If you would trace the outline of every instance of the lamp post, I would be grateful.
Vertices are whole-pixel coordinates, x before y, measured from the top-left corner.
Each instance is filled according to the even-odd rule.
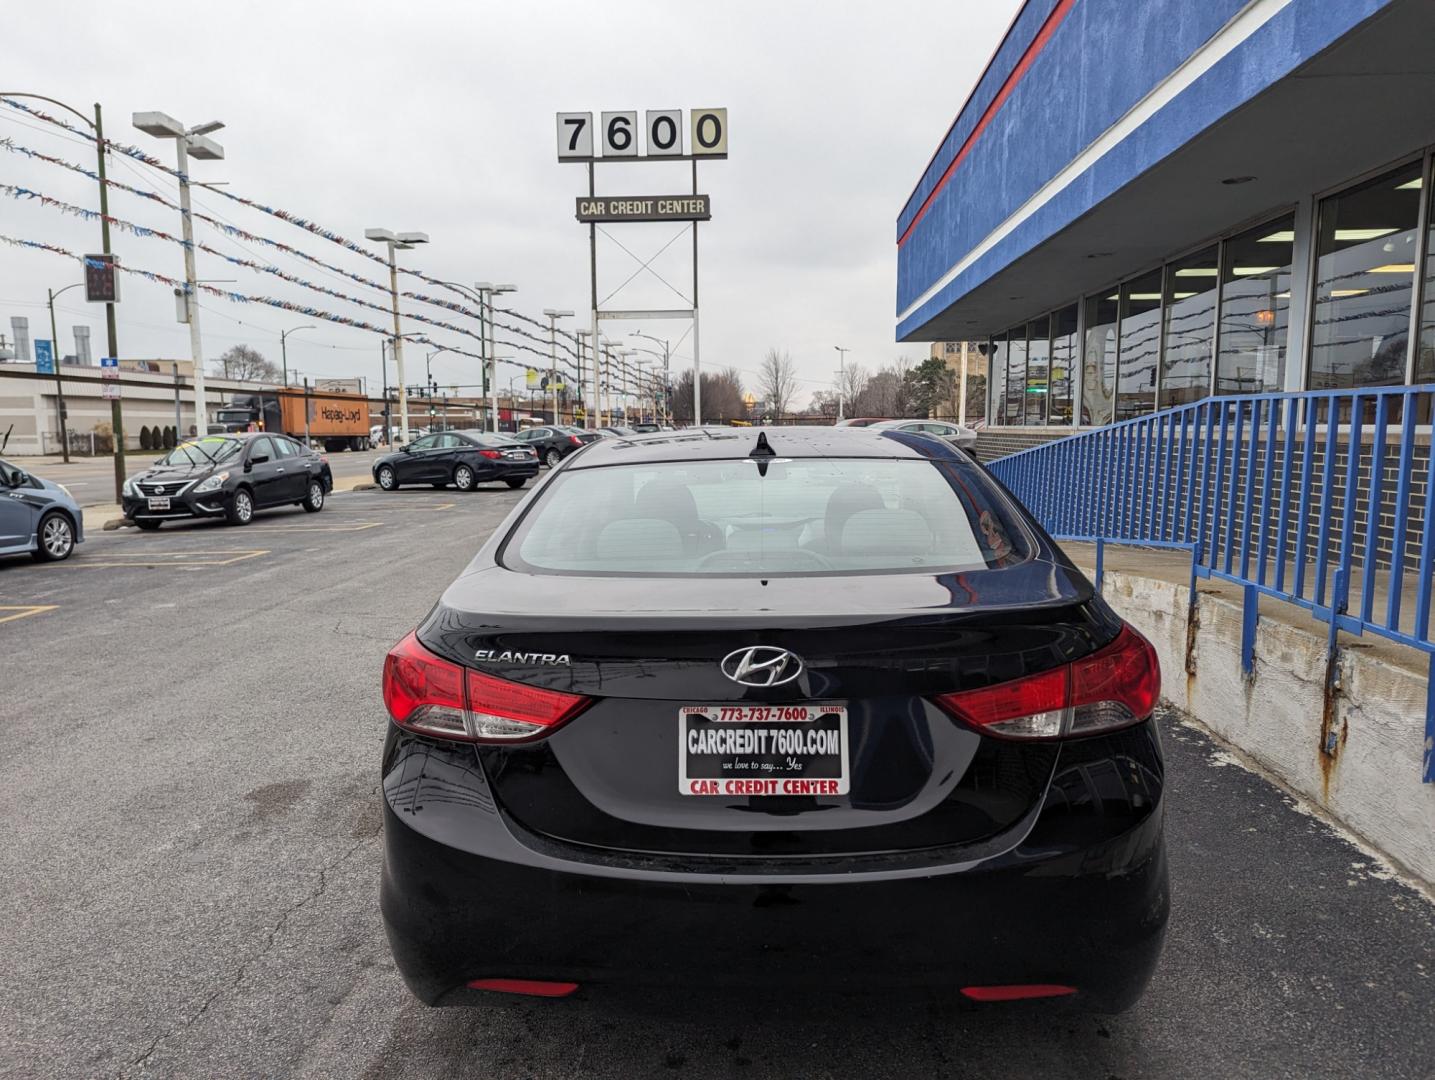
[[[202,344],[197,298],[197,276],[193,236],[189,171],[189,160],[191,156],[199,160],[223,160],[224,148],[206,136],[226,126],[219,120],[189,128],[164,112],[135,112],[132,117],[133,126],[147,134],[160,138],[173,138],[176,145],[184,257],[185,285],[184,300],[186,321],[189,326],[196,409],[196,433],[201,436],[207,433],[208,426]]]
[[[431,371],[431,365],[434,357],[444,352],[455,351],[448,347],[439,347],[426,354],[426,382],[429,392],[429,411],[431,419],[434,414],[433,400],[435,395],[436,388]],[[447,408],[445,407],[444,415],[445,429],[447,431]]]
[[[577,341],[577,390],[579,398],[585,398],[584,365],[585,350],[591,347],[590,339],[592,332],[588,329],[579,329],[574,331]],[[584,406],[585,427],[590,427],[596,426],[592,423],[591,406],[585,399]]]
[[[840,422],[844,417],[844,408],[843,395],[845,379],[845,354],[851,349],[839,346],[834,346],[835,350],[839,352],[839,368],[837,388],[837,399],[838,409],[837,418]]]
[[[38,94],[19,92],[0,92],[0,97],[37,99],[63,109],[77,117],[93,130],[97,161],[96,177],[98,182],[102,248],[102,253],[107,257],[111,254],[106,171],[106,144],[103,133],[101,106],[96,102],[93,107],[93,118],[58,100]],[[111,420],[114,439],[114,490],[116,503],[122,502],[125,473],[124,433],[121,403],[117,397],[111,400]],[[113,300],[106,302],[107,346],[110,357],[118,357],[116,314]],[[58,354],[58,340],[54,346]],[[56,356],[57,374],[59,364]]]
[[[669,340],[659,338],[641,331],[634,331],[633,336],[643,337],[661,345],[663,350],[661,356],[663,363],[662,380],[664,401],[668,415],[668,422],[671,422],[670,411],[670,366],[671,350]],[[656,413],[656,400],[655,402],[655,415]]]
[[[516,291],[516,286],[512,284],[494,284],[490,282],[478,282],[475,286],[486,301],[487,311],[487,319],[488,347],[486,351],[488,359],[488,366],[485,376],[485,381],[488,385],[492,418],[492,433],[498,433],[497,379],[496,358],[494,354],[496,346],[494,335],[494,295]]]
[[[310,329],[318,329],[315,325],[307,324],[302,326],[292,328],[281,332],[282,379],[285,387],[289,385],[288,378],[287,355],[287,336],[295,332]]]
[[[58,404],[58,412],[63,459],[67,465],[70,461],[67,428],[67,411],[64,396],[60,369],[61,361],[54,306],[55,298],[72,289],[84,286],[84,281],[63,288],[57,292],[47,289],[49,315],[52,336],[51,345]]]
[[[549,382],[553,413],[553,424],[559,424],[556,366],[556,319],[575,316],[575,312],[570,310],[544,309],[543,314],[548,317],[550,325],[550,359]]]
[[[365,230],[365,238],[382,242],[387,246],[392,311],[394,327],[394,353],[400,412],[401,438],[407,443],[409,436],[409,418],[402,343],[403,338],[400,322],[399,298],[397,284],[396,251],[410,250],[417,245],[429,242],[428,234],[421,232],[405,232],[397,233],[383,228],[370,228]]]

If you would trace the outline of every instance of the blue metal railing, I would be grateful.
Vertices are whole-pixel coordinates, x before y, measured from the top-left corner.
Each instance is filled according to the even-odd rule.
[[[1328,680],[1335,679],[1338,632],[1373,633],[1431,655],[1423,770],[1425,782],[1435,782],[1435,643],[1432,639],[1432,581],[1435,577],[1435,459],[1431,436],[1435,385],[1217,397],[1077,435],[994,460],[987,466],[1058,540],[1097,541],[1097,583],[1100,588],[1106,541],[1191,551],[1191,603],[1197,578],[1219,578],[1244,587],[1243,668],[1252,673],[1258,600],[1263,594],[1304,608],[1329,626]]]

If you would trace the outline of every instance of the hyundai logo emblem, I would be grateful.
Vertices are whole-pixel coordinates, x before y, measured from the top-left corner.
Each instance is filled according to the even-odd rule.
[[[784,684],[796,679],[803,672],[803,663],[799,657],[784,649],[768,646],[754,646],[733,651],[723,658],[720,666],[724,675],[733,681],[745,685],[759,687],[770,687]]]

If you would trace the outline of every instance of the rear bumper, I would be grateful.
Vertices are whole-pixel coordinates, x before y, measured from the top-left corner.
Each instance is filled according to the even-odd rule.
[[[837,992],[930,988],[955,995],[960,986],[1050,982],[1079,989],[1071,1001],[1102,1011],[1120,1011],[1138,998],[1157,962],[1168,909],[1167,874],[1160,803],[1120,826],[1101,817],[1088,829],[1044,803],[1003,850],[972,861],[915,867],[900,860],[833,858],[799,872],[752,874],[748,869],[666,857],[660,865],[608,857],[585,862],[523,830],[502,813],[473,758],[458,781],[438,754],[410,755],[385,776],[383,914],[396,963],[414,994],[430,1004],[459,1003],[474,996],[464,985],[475,978],[522,978],[577,982],[596,993],[609,987],[801,988]]]

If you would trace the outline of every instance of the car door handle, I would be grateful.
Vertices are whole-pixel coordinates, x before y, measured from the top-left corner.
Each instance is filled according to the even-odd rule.
[[[277,467],[275,470],[276,473],[284,473],[285,469],[282,467]]]

